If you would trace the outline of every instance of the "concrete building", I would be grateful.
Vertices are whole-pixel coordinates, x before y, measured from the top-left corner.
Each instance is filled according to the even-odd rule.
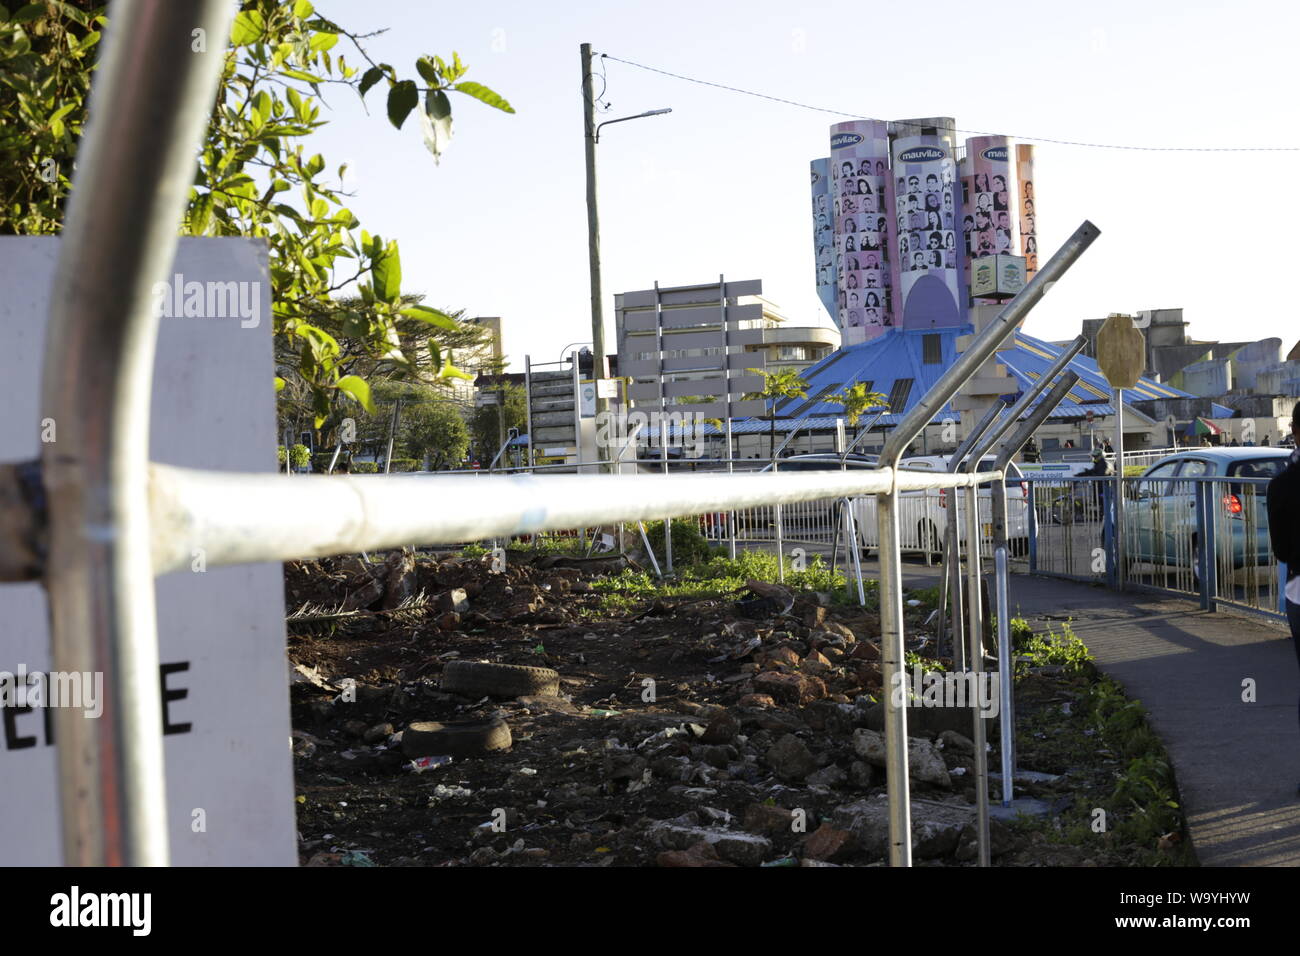
[[[462,325],[477,326],[486,330],[489,334],[483,345],[470,349],[459,350],[445,357],[458,368],[477,378],[484,375],[492,375],[503,370],[504,356],[502,341],[502,321],[500,317],[481,316],[464,319]],[[474,407],[479,386],[475,380],[452,379],[451,384],[451,396],[453,400],[467,407]]]
[[[640,411],[683,411],[682,405],[705,418],[741,418],[766,414],[763,402],[743,398],[763,388],[763,377],[750,371],[790,367],[803,371],[836,350],[841,335],[832,328],[791,325],[772,303],[761,297],[761,279],[624,292],[614,296],[618,374],[631,379],[627,393],[630,403]]]

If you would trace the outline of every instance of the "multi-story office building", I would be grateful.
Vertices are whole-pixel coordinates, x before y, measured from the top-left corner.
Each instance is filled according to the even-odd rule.
[[[706,418],[744,417],[765,414],[763,402],[743,398],[763,388],[763,378],[752,369],[767,371],[785,366],[803,370],[831,353],[840,344],[840,333],[830,328],[791,325],[761,293],[760,279],[626,292],[615,296],[619,375],[632,379],[626,396],[640,410],[679,410],[682,405]]]

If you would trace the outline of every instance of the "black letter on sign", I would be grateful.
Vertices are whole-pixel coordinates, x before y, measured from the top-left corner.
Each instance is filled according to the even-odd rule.
[[[36,736],[18,736],[16,719],[18,715],[31,713],[33,709],[31,705],[25,705],[20,707],[16,705],[7,705],[0,708],[3,712],[3,717],[5,744],[7,750],[16,750],[30,748],[36,746],[37,740]]]
[[[192,724],[188,722],[177,724],[170,723],[168,702],[187,698],[189,690],[183,689],[168,690],[167,685],[167,676],[172,673],[189,670],[189,662],[160,665],[160,681],[163,703],[163,730],[165,735],[191,732]]]

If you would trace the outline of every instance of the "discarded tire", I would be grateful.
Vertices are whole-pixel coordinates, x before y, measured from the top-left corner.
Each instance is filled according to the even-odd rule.
[[[559,696],[559,674],[552,669],[535,667],[462,661],[452,661],[445,665],[440,686],[443,691],[469,697],[493,696],[510,698],[527,695]]]
[[[471,757],[509,748],[512,744],[512,736],[506,721],[499,717],[477,720],[443,722],[425,721],[411,723],[402,734],[401,746],[403,754],[410,758],[445,755],[456,757]]]

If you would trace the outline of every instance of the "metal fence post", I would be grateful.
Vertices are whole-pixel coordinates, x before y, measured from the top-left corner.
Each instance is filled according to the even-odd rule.
[[[1003,780],[1002,791],[1002,807],[1010,807],[1013,799],[1014,789],[1014,728],[1012,686],[1014,677],[1010,631],[1008,581],[1009,570],[1007,547],[1001,546],[995,552],[995,563],[998,627],[999,692],[1001,721],[1000,726],[1001,767]]]
[[[79,153],[53,288],[42,378],[42,414],[58,422],[59,441],[43,445],[42,468],[49,505],[49,548],[44,580],[49,599],[53,671],[103,674],[106,706],[99,719],[86,718],[78,708],[55,708],[64,858],[68,865],[167,865],[169,856],[151,534],[148,454],[152,374],[158,323],[151,305],[151,288],[168,273],[177,247],[178,227],[194,177],[196,153],[216,99],[234,8],[227,0],[116,4],[106,31],[106,46],[90,93],[88,126]],[[209,36],[209,51],[195,54],[192,46],[196,29]]]
[[[1208,523],[1208,499],[1205,482],[1197,481],[1194,485],[1195,498],[1196,540],[1202,545],[1195,557],[1199,579],[1199,594],[1201,609],[1211,610],[1212,596],[1208,586],[1209,582],[1207,564],[1207,557],[1212,561],[1211,553],[1205,546],[1207,539],[1205,529]]]
[[[982,607],[980,536],[978,504],[978,485],[972,485],[967,490],[968,511],[967,525],[968,558],[967,565],[968,583],[967,587],[969,622],[968,627],[969,647],[968,651],[969,669],[975,676],[975,687],[982,686],[983,677],[984,645]],[[979,711],[975,708],[973,722],[973,742],[975,746],[978,848],[979,866],[984,867],[990,866],[990,844],[988,828],[988,762],[985,725]]]
[[[732,420],[729,413],[725,423],[726,443],[727,473],[734,474],[734,457],[732,449]],[[737,554],[736,531],[736,513],[734,510],[727,513],[728,517],[729,543],[729,558],[735,561]]]
[[[1218,582],[1218,523],[1217,518],[1218,510],[1215,506],[1216,496],[1211,483],[1209,492],[1204,494],[1205,502],[1205,519],[1201,530],[1204,534],[1199,540],[1205,563],[1202,575],[1202,587],[1206,596],[1203,607],[1211,611],[1217,610]],[[1229,545],[1231,548],[1231,533],[1229,528]]]
[[[907,761],[907,721],[906,702],[893,699],[906,684],[902,627],[903,607],[896,490],[877,497],[878,553],[880,568],[879,598],[882,628],[881,642],[882,674],[886,696],[885,731],[888,758],[887,787],[890,827],[890,863],[894,866],[911,866],[911,848],[909,772]]]
[[[1028,570],[1031,575],[1037,571],[1037,538],[1038,534],[1036,505],[1037,501],[1037,489],[1034,477],[1026,477],[1029,493],[1029,508],[1027,518],[1028,550]]]

